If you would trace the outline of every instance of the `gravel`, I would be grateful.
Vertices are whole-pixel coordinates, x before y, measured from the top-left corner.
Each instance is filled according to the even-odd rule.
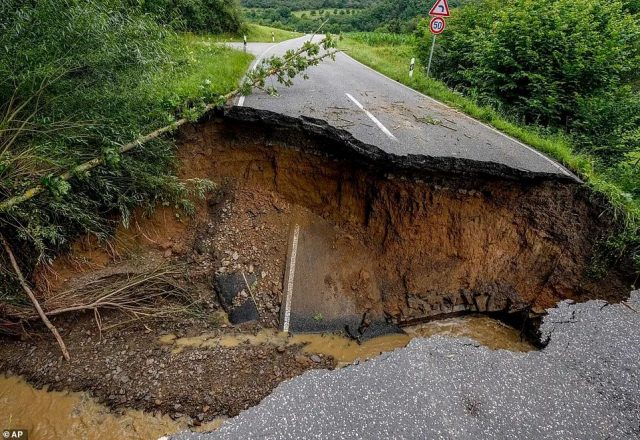
[[[441,337],[415,340],[407,347],[362,364],[335,371],[313,371],[282,384],[259,405],[230,420],[218,432],[206,434],[185,433],[174,436],[175,440],[252,439],[558,439],[640,439],[640,292],[635,292],[627,303],[612,305],[599,301],[577,304],[563,302],[549,312],[541,329],[548,346],[542,351],[523,354],[504,351],[492,351],[470,340]]]

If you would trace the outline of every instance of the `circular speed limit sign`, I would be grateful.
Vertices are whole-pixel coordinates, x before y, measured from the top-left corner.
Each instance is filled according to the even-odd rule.
[[[444,31],[446,27],[446,23],[444,19],[440,17],[433,17],[430,23],[430,29],[431,33],[436,34],[440,34]]]

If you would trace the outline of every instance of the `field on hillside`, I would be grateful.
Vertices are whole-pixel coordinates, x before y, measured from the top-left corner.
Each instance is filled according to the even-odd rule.
[[[294,11],[291,13],[299,18],[312,18],[315,16],[325,16],[346,15],[350,15],[357,14],[361,10],[353,9],[348,9],[344,8],[338,9],[327,8],[329,9],[310,10],[306,10]]]

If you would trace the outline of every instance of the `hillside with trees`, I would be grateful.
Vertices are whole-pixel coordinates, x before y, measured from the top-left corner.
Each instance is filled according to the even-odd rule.
[[[322,30],[334,33],[345,32],[378,31],[397,33],[409,33],[415,31],[421,19],[427,15],[430,6],[425,2],[420,0],[401,0],[392,2],[377,0],[307,0],[303,1],[289,0],[281,0],[275,3],[262,0],[244,0],[242,4],[246,8],[245,13],[248,19],[265,25],[280,27],[292,30],[310,32],[316,29],[321,24],[326,22]],[[457,7],[465,0],[450,0],[450,7]],[[264,9],[259,8],[266,8],[265,3],[271,3],[271,7]],[[299,15],[294,11],[305,11]]]
[[[138,2],[133,1],[133,8],[140,8],[142,12],[153,14],[161,24],[171,25],[175,29],[197,32],[220,33],[226,32],[235,33],[241,31],[243,20],[237,0],[146,0]]]
[[[244,8],[270,8],[272,9],[287,8],[293,11],[307,10],[332,9],[338,8],[341,9],[362,9],[370,6],[378,0],[242,0],[241,3]]]

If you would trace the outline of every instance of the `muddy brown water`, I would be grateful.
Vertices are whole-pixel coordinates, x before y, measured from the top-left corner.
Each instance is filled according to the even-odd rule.
[[[137,439],[154,440],[166,435],[186,430],[188,427],[185,421],[174,421],[170,417],[151,414],[135,410],[128,410],[117,414],[101,405],[84,393],[56,392],[34,388],[19,377],[0,376],[0,429],[27,429],[30,440],[110,440]],[[224,420],[218,420],[202,426],[198,430],[211,431],[220,427]]]
[[[209,333],[193,337],[178,338],[172,334],[163,335],[160,339],[161,344],[172,345],[175,352],[190,348],[225,347],[236,347],[243,344],[283,346],[304,345],[304,352],[310,354],[321,354],[333,357],[340,367],[358,360],[368,360],[387,352],[404,347],[414,338],[439,335],[455,337],[468,337],[491,349],[502,349],[521,352],[531,351],[536,349],[532,344],[522,339],[519,332],[501,322],[483,315],[470,315],[461,317],[436,321],[405,328],[406,334],[387,335],[366,341],[360,344],[344,336],[336,334],[302,334],[290,335],[269,329],[253,334],[221,335]]]
[[[186,422],[173,420],[169,417],[132,410],[115,413],[101,405],[84,393],[54,392],[36,389],[20,378],[0,376],[0,428],[28,429],[30,440],[83,439],[94,440],[155,439],[187,429]],[[359,344],[340,335],[303,334],[291,336],[271,330],[264,330],[256,334],[221,335],[207,334],[194,337],[178,338],[172,334],[161,336],[159,343],[173,346],[175,351],[219,346],[232,348],[242,344],[279,346],[304,345],[304,351],[309,354],[321,354],[334,357],[340,367],[359,359],[366,360],[407,345],[413,338],[440,335],[472,338],[491,349],[503,349],[521,352],[535,350],[533,346],[520,338],[519,332],[494,319],[479,315],[455,318],[423,324],[405,329],[406,335],[388,335]],[[201,427],[197,431],[210,431],[219,428],[224,420],[218,420]]]

